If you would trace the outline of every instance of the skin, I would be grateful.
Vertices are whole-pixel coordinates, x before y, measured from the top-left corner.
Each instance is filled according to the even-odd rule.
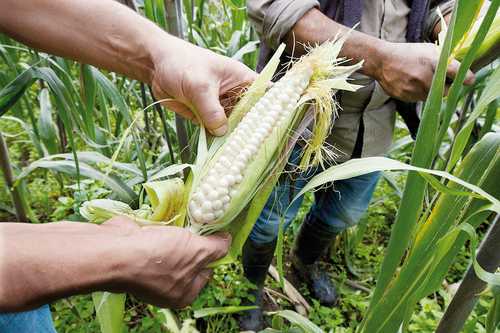
[[[181,308],[191,303],[210,278],[211,272],[207,265],[225,255],[231,240],[229,235],[201,237],[193,234],[185,229],[165,226],[140,227],[130,219],[123,217],[117,217],[101,225],[73,222],[63,222],[44,224],[12,223],[0,223],[0,312],[7,312],[31,309],[55,300],[77,294],[82,294],[100,290],[114,292],[127,292],[146,302],[162,307]]]
[[[54,0],[0,0],[0,31],[30,46],[49,53],[65,57],[123,74],[131,78],[140,80],[152,86],[156,99],[171,99],[166,105],[174,111],[190,119],[199,118],[210,132],[215,135],[223,135],[227,128],[227,119],[219,98],[227,95],[254,80],[256,74],[243,64],[185,42],[166,33],[152,22],[142,17],[123,5],[110,0],[88,0],[84,1]]]
[[[354,62],[364,60],[362,72],[378,81],[388,95],[407,102],[424,101],[428,94],[439,57],[438,49],[433,43],[393,43],[382,40],[357,31],[352,31],[340,54]],[[321,43],[334,37],[338,34],[346,33],[349,29],[324,15],[318,9],[314,8],[309,11],[298,21],[287,35],[287,43],[290,52],[292,48],[300,55],[304,52],[303,45]],[[447,70],[447,76],[451,81],[456,76],[460,63],[452,59]],[[469,71],[464,82],[467,85],[473,84],[475,78],[473,73]]]
[[[38,225],[14,223],[0,223],[0,312],[27,310],[65,296],[97,291],[128,292],[149,303],[168,308],[182,307],[191,302],[210,278],[211,271],[206,268],[207,264],[226,255],[231,239],[226,235],[199,237],[184,229],[172,227],[140,227],[126,218],[116,218],[99,226],[85,223],[63,222]],[[34,48],[129,76],[151,85],[157,99],[170,99],[164,103],[176,112],[188,118],[200,120],[215,136],[224,134],[227,127],[227,119],[219,99],[254,80],[256,74],[241,63],[192,45],[169,35],[152,23],[126,7],[110,0],[71,1],[67,0],[0,0],[0,31]]]

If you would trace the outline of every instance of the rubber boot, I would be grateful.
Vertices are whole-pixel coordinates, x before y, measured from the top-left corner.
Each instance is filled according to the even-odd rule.
[[[318,300],[322,305],[333,306],[337,304],[337,295],[335,287],[327,273],[321,270],[318,263],[321,256],[325,253],[338,234],[331,232],[327,226],[321,221],[317,220],[309,214],[301,226],[292,251],[292,266],[296,274],[307,284],[312,296]]]
[[[255,302],[247,301],[244,305],[258,305],[257,309],[250,310],[242,312],[239,318],[240,331],[253,331],[257,332],[265,328],[265,324],[262,307],[263,303],[263,292],[264,282],[270,265],[272,261],[276,245],[276,241],[263,244],[258,244],[248,239],[243,247],[242,260],[245,277],[258,288],[251,292],[255,298]]]

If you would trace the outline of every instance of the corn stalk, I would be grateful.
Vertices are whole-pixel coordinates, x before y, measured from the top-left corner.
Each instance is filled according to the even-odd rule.
[[[465,321],[475,306],[481,293],[485,290],[487,283],[477,277],[477,276],[472,264],[467,271],[464,278],[461,283],[451,302],[447,308],[436,330],[436,333],[459,333],[465,323]],[[477,254],[477,261],[483,268],[489,272],[495,272],[500,265],[500,251],[498,251],[498,244],[500,244],[500,225],[498,215],[492,223],[487,234],[485,236]]]
[[[10,193],[15,207],[16,217],[19,222],[27,222],[28,220],[26,209],[26,204],[23,196],[21,192],[19,187],[14,185],[15,181],[14,175],[10,161],[8,149],[7,145],[1,132],[0,133],[0,170],[2,170],[3,176],[8,189]]]
[[[457,235],[456,224],[463,220],[459,212],[470,204],[463,198],[455,200],[445,193],[440,196],[432,211],[422,210],[424,197],[428,183],[413,173],[409,173],[402,200],[391,235],[388,247],[377,281],[377,285],[368,310],[359,332],[395,332],[409,320],[415,303],[436,287],[436,283],[440,283],[448,266],[438,267],[433,261],[439,262],[450,250]],[[453,50],[462,45],[462,38],[470,32],[471,22],[477,18],[482,2],[457,1],[446,37],[441,48],[441,55],[431,88],[429,97],[425,104],[421,123],[414,149],[411,164],[419,167],[430,168],[437,155],[453,113],[456,109],[466,72],[472,63],[498,9],[500,1],[491,1],[489,9],[463,60],[446,100],[442,98],[449,58]],[[476,164],[467,165],[465,158],[457,169],[457,175],[467,181],[474,183],[480,181],[469,172],[468,167],[481,175],[495,172],[491,168],[498,153],[498,138],[490,137],[472,150],[468,161],[478,159]],[[477,151],[488,151],[492,160],[484,161],[481,165]],[[402,266],[398,269],[405,253],[407,256]],[[452,236],[444,237],[453,230]],[[441,240],[440,247],[435,246]],[[481,184],[486,184],[482,178]],[[435,147],[434,151],[428,147]]]

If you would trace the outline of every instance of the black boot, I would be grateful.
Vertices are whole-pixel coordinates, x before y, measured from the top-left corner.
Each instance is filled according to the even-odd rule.
[[[249,239],[248,239],[243,247],[242,260],[244,271],[244,276],[258,288],[251,293],[255,296],[255,302],[248,301],[245,305],[258,305],[257,309],[245,311],[239,316],[240,331],[254,331],[256,332],[264,329],[265,324],[263,315],[262,304],[264,282],[273,257],[276,245],[276,241],[264,244],[257,244]]]
[[[296,239],[292,253],[292,262],[294,270],[300,278],[304,280],[307,284],[313,297],[317,299],[322,305],[333,306],[337,304],[337,295],[335,287],[327,273],[321,270],[318,264],[318,260],[326,251],[338,234],[331,232],[327,226],[322,221],[316,220],[309,214],[301,226],[300,230]]]

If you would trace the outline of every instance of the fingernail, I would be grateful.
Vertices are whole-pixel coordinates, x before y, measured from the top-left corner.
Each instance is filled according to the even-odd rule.
[[[229,232],[226,232],[222,233],[221,237],[225,240],[231,240],[232,237],[230,233]]]
[[[213,130],[212,129],[212,134],[216,136],[222,136],[226,133],[227,129],[227,124],[225,124],[221,126]]]

